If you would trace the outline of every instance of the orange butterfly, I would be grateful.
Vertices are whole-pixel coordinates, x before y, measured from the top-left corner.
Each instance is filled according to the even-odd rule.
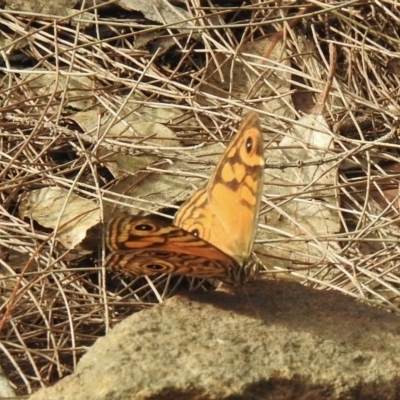
[[[250,257],[256,233],[262,193],[264,160],[261,128],[257,114],[251,111],[244,119],[237,134],[225,151],[206,187],[197,191],[178,211],[172,224],[152,215],[143,217],[124,214],[112,220],[109,227],[108,242],[109,248],[113,251],[107,260],[106,267],[124,271],[136,276],[149,275],[157,273],[169,273],[202,278],[216,278],[231,284],[242,284],[257,272],[257,262]]]

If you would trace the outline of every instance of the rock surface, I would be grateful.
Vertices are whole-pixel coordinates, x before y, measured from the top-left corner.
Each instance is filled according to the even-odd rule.
[[[321,292],[291,282],[257,281],[238,289],[209,293],[191,293],[177,296],[163,304],[131,316],[118,325],[105,337],[98,340],[81,360],[75,373],[49,388],[42,390],[31,396],[30,400],[165,399],[374,399],[398,399],[400,386],[400,318],[357,302],[336,292]]]

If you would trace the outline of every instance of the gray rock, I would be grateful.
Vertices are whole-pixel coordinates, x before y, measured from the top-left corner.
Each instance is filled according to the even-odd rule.
[[[191,293],[174,297],[164,304],[133,315],[118,325],[105,337],[98,340],[81,360],[75,373],[54,385],[31,396],[29,400],[163,399],[375,399],[400,399],[400,321],[399,317],[357,302],[336,292],[317,291],[292,282],[258,281],[241,288],[211,293]]]

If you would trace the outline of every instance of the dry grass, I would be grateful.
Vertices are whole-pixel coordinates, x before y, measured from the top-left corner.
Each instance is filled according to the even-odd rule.
[[[139,12],[123,10],[114,2],[80,11],[74,10],[74,16],[49,17],[52,12],[3,11],[0,15],[2,69],[0,151],[0,266],[1,314],[9,313],[1,331],[2,366],[20,393],[28,393],[54,382],[72,371],[87,347],[127,315],[164,299],[188,281],[163,277],[132,279],[113,275],[101,267],[105,251],[101,231],[91,232],[92,242],[70,251],[55,240],[54,230],[45,228],[35,221],[20,217],[20,207],[25,195],[35,189],[58,186],[95,202],[107,223],[109,204],[118,209],[123,204],[136,210],[153,211],[175,206],[178,194],[157,188],[149,203],[144,195],[132,203],[129,196],[117,198],[114,184],[122,180],[109,173],[110,148],[118,158],[127,152],[141,160],[151,156],[151,173],[176,178],[179,168],[170,171],[169,164],[192,161],[182,145],[199,143],[199,135],[225,133],[234,129],[243,110],[260,109],[270,146],[298,120],[302,112],[309,112],[325,86],[329,67],[329,43],[334,43],[337,55],[335,63],[336,72],[323,113],[335,134],[335,151],[326,159],[314,163],[334,162],[336,170],[336,211],[341,223],[341,232],[332,232],[328,239],[337,243],[337,254],[310,268],[281,268],[269,263],[269,272],[279,272],[320,289],[334,289],[394,312],[400,312],[399,223],[398,106],[400,58],[399,9],[392,1],[336,2],[301,8],[299,1],[266,1],[263,5],[238,2],[209,2],[198,8],[194,0],[178,3],[189,18],[181,24],[153,22]],[[245,95],[221,96],[218,88],[207,89],[211,69],[223,75],[224,61],[234,59],[240,44],[275,34],[263,52],[282,46],[286,55],[276,62],[276,75],[285,74],[288,87],[282,92],[274,88],[262,93],[248,90]],[[158,112],[172,109],[176,114],[163,123],[179,138],[166,145],[153,142],[150,137],[114,141],[105,135],[113,127],[143,113],[143,105]],[[97,122],[88,133],[75,115],[94,110],[98,115]],[[278,96],[283,102],[280,108],[290,113],[270,112],[262,104]],[[265,69],[258,56],[247,63],[263,83]],[[144,177],[134,171],[126,174],[134,186],[141,186]],[[260,245],[264,252],[268,254],[268,246]],[[286,168],[299,168],[282,162]],[[267,202],[262,211],[267,216]],[[315,238],[322,243],[326,238]]]

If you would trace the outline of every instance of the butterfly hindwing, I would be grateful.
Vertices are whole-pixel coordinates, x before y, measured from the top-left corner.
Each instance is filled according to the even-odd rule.
[[[209,243],[161,219],[156,216],[150,216],[142,217],[125,214],[121,214],[110,222],[108,240],[109,246],[113,252],[107,259],[106,266],[116,270],[122,270],[136,276],[147,275],[158,273],[170,273],[191,276],[201,278],[217,278],[225,281],[238,266],[236,261]]]

